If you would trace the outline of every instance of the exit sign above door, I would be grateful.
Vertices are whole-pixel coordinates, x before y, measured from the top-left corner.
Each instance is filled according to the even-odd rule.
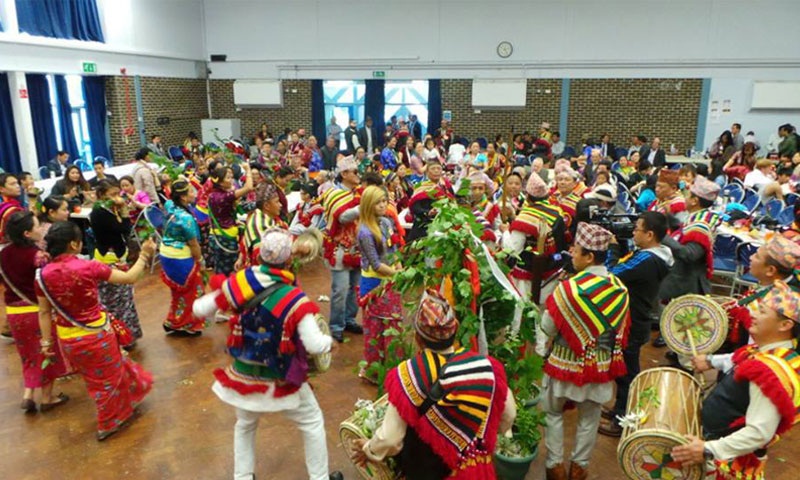
[[[83,73],[87,73],[96,74],[97,72],[97,64],[94,62],[84,62],[83,61],[82,66]]]
[[[385,71],[373,71],[373,78],[385,78],[386,74]]]

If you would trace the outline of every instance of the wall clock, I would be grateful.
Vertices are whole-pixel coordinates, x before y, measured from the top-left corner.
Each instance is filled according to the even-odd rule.
[[[497,54],[502,58],[507,58],[511,56],[513,52],[513,45],[508,41],[501,41],[497,46]]]

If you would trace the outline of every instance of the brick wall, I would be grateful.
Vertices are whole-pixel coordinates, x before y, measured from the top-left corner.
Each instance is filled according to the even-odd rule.
[[[568,121],[568,138],[564,139],[567,145],[579,146],[584,135],[597,138],[604,132],[608,132],[615,145],[629,147],[631,136],[641,134],[649,138],[660,136],[662,146],[667,149],[673,142],[678,150],[684,152],[694,144],[697,128],[697,120],[701,97],[702,79],[576,79],[571,81]]]
[[[246,138],[251,137],[265,121],[274,135],[278,136],[286,128],[305,128],[310,132],[312,124],[311,80],[282,80],[284,106],[279,108],[249,108],[237,110],[233,97],[233,80],[211,80],[212,111],[213,118],[222,119],[237,118],[241,120],[242,135]]]
[[[192,131],[200,135],[200,120],[208,117],[207,101],[205,80],[156,77],[141,77],[145,138],[148,144],[151,135],[157,134],[161,135],[163,144],[167,146],[182,144],[188,132]],[[107,77],[106,84],[107,109],[111,112],[110,122],[111,140],[115,162],[122,163],[129,161],[140,147],[133,77],[124,78],[120,76]],[[125,97],[126,91],[126,82],[128,82],[133,127],[138,131],[126,140],[123,135],[124,128],[129,124]],[[163,116],[169,119],[169,123],[160,126],[156,121]]]
[[[442,102],[442,110],[452,110],[453,126],[457,134],[473,139],[482,136],[492,140],[496,134],[503,134],[507,141],[512,126],[515,133],[520,133],[526,130],[534,132],[541,123],[545,121],[556,127],[559,123],[561,90],[561,79],[528,79],[527,84],[526,106],[524,109],[508,110],[490,110],[482,109],[480,114],[475,113],[471,105],[472,87],[471,80],[441,80]]]

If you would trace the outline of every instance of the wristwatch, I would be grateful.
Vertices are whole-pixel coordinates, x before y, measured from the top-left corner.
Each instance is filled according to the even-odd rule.
[[[704,458],[706,461],[710,461],[714,460],[714,455],[712,451],[707,447],[709,446],[704,446],[703,454]]]

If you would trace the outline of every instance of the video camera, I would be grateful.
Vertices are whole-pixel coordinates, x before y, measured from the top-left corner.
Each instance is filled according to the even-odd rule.
[[[591,205],[589,208],[589,222],[602,227],[609,231],[618,239],[629,239],[633,238],[633,232],[639,215],[631,214],[613,214],[607,209],[603,209],[596,205]]]

